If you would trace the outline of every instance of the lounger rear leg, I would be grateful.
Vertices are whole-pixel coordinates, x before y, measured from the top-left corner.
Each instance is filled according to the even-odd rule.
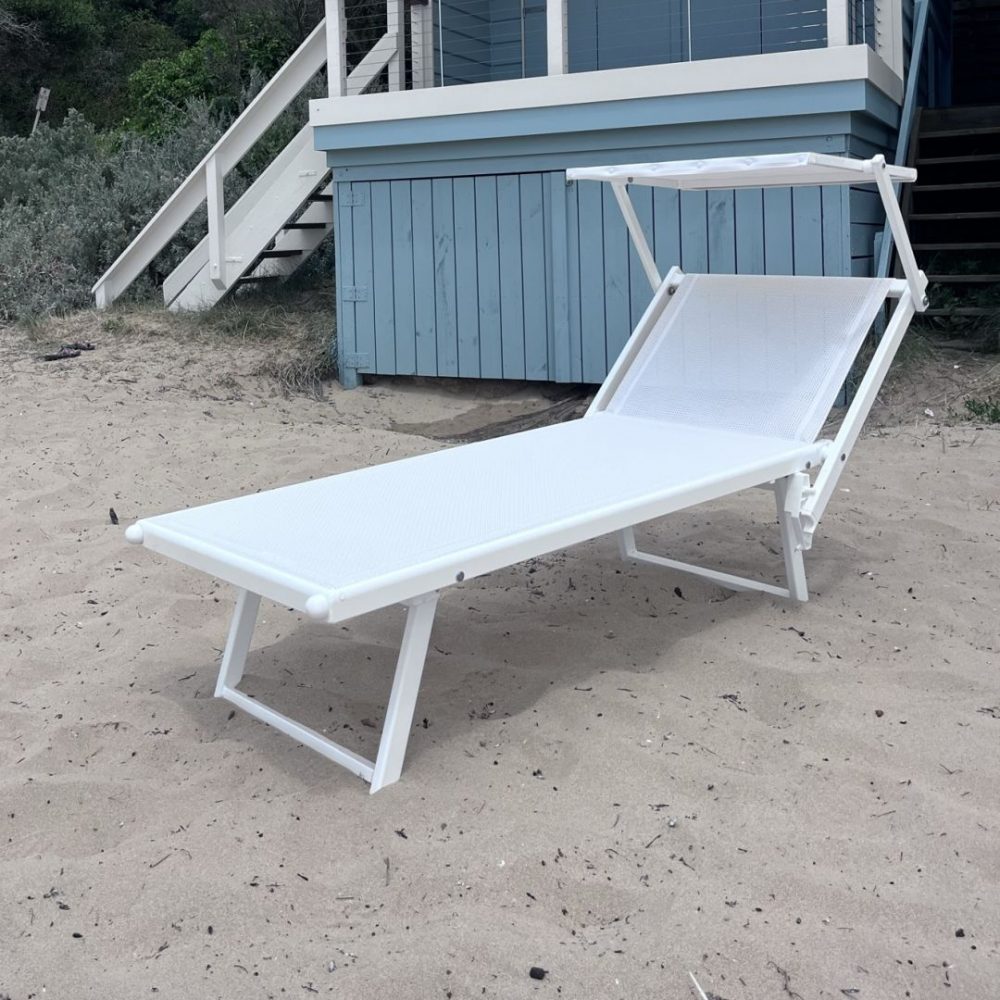
[[[245,590],[239,590],[234,612],[215,690],[215,697],[224,697],[224,692],[237,686],[242,678],[260,603],[260,596]]]
[[[787,509],[792,483],[792,476],[775,481],[775,494],[778,518],[780,526],[784,561],[789,597],[802,602],[808,601],[808,588],[805,570],[802,539],[796,528],[796,514]]]
[[[399,779],[405,754],[436,609],[438,596],[436,592],[408,602],[408,612],[398,660],[370,788],[371,794]]]

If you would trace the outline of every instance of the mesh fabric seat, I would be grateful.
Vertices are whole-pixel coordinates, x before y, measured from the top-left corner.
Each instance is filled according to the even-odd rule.
[[[862,342],[885,298],[891,282],[859,278],[832,278],[719,275],[687,275],[608,404],[608,412],[682,424],[809,442],[814,441],[825,421]]]

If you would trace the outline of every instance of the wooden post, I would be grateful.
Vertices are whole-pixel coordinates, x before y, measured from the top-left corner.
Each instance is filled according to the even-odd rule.
[[[903,75],[903,48],[901,0],[875,0],[875,49],[880,56],[901,79]],[[915,3],[914,23],[916,22],[918,7]]]
[[[568,59],[567,0],[546,0],[547,51],[547,71],[548,75],[564,74],[568,72]]]
[[[387,0],[386,10],[387,14],[387,33],[390,37],[395,39],[395,52],[387,66],[389,91],[400,91],[405,89],[405,45],[404,0]]]
[[[412,89],[420,89],[434,86],[433,6],[429,0],[423,3],[413,2],[410,11]]]
[[[343,0],[325,0],[325,10],[328,86],[328,92],[330,98],[345,96],[347,89],[347,74],[345,41],[346,37],[345,5]]]
[[[206,178],[208,228],[209,270],[210,279],[215,286],[221,289],[226,288],[226,247],[224,185],[224,174],[218,155],[212,155],[205,165]]]
[[[849,33],[849,3],[854,0],[827,0],[827,47],[841,46],[850,44]]]

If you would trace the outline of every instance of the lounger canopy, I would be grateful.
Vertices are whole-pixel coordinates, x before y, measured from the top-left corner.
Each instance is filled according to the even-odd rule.
[[[375,791],[400,775],[439,590],[494,570],[602,535],[616,533],[625,558],[703,576],[723,586],[807,600],[803,556],[915,307],[913,291],[924,279],[918,270],[904,280],[740,275],[686,275],[675,266],[660,280],[652,261],[653,299],[586,414],[578,420],[141,520],[127,530],[128,539],[227,581],[239,591],[216,693],[367,779]],[[238,691],[261,596],[332,624],[398,602],[409,609],[377,760],[370,761]],[[633,525],[754,486],[773,489],[784,552],[785,586],[693,566],[636,548]],[[869,175],[891,198],[893,173],[881,160],[854,161],[810,154],[642,166],[659,179],[695,176],[716,187],[722,177],[796,176],[851,183]],[[892,298],[899,301],[835,439],[819,437],[834,400],[878,312]],[[622,181],[640,178],[639,167],[606,167],[571,174],[612,181],[639,253],[650,254]]]
[[[703,190],[760,187],[876,183],[877,161],[854,159],[810,152],[754,156],[701,159],[568,169],[568,180],[592,180],[667,187],[684,190]],[[913,168],[885,165],[884,171],[891,183],[912,182],[917,176]]]

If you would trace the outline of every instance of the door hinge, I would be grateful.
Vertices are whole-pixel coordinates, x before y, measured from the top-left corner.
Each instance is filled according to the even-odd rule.
[[[363,190],[357,190],[341,187],[339,201],[341,206],[346,207],[351,207],[362,206],[366,204],[365,193]]]
[[[342,289],[341,296],[344,302],[363,302],[368,300],[368,287],[361,285],[345,285]]]
[[[370,353],[346,352],[343,356],[343,363],[346,368],[359,370],[362,369],[370,369],[372,366],[372,359]]]

